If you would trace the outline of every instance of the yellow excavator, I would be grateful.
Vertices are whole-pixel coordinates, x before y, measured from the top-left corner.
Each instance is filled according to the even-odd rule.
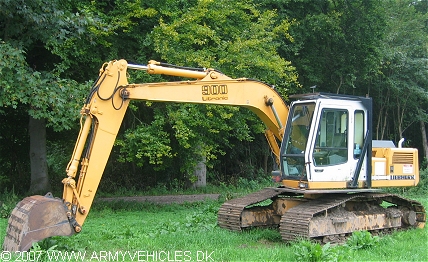
[[[3,246],[5,251],[24,251],[30,249],[33,243],[52,236],[69,236],[80,232],[90,209],[109,156],[130,100],[142,100],[160,102],[175,102],[239,106],[247,108],[256,114],[266,125],[266,137],[274,156],[277,168],[272,172],[275,179],[281,183],[279,187],[270,187],[246,196],[227,201],[220,208],[218,214],[219,227],[239,231],[245,228],[277,226],[284,241],[292,241],[299,238],[314,239],[326,242],[340,242],[355,231],[364,230],[379,232],[393,229],[424,227],[426,219],[425,209],[421,203],[392,194],[382,192],[380,188],[416,186],[419,181],[418,150],[395,145],[392,141],[372,141],[372,98],[333,94],[313,93],[295,96],[289,108],[273,87],[256,80],[243,78],[233,79],[214,69],[199,69],[183,67],[152,61],[145,65],[128,64],[124,59],[105,63],[100,70],[99,76],[89,93],[81,112],[81,127],[71,159],[66,169],[67,175],[62,181],[64,188],[62,198],[55,198],[49,193],[44,196],[31,196],[20,201],[11,213]],[[183,77],[190,80],[137,84],[128,84],[127,69],[143,70],[150,74],[160,74]]]

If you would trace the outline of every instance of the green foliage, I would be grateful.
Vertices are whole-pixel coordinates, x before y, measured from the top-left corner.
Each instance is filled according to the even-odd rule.
[[[411,196],[420,195],[426,195],[428,192],[428,167],[427,169],[419,171],[419,182],[417,186],[410,187],[390,188],[386,188],[385,191],[397,194],[403,194]]]
[[[153,231],[149,233],[149,236],[154,237],[165,234],[180,234],[185,235],[190,234],[196,232],[207,231],[211,230],[215,228],[217,224],[217,213],[218,209],[217,205],[209,204],[202,208],[198,211],[190,214],[185,217],[185,220],[180,222],[175,220],[161,221],[157,227]]]
[[[409,194],[416,195],[427,195],[428,193],[428,168],[427,168],[423,170],[420,170],[420,179],[418,185],[415,187],[414,187],[407,189],[407,191]]]
[[[26,105],[28,114],[37,119],[44,118],[48,120],[48,126],[52,126],[57,131],[70,129],[72,125],[72,120],[75,120],[82,105],[84,94],[88,86],[85,84],[79,84],[72,80],[60,78],[58,74],[53,71],[46,70],[41,66],[40,71],[34,70],[28,63],[29,57],[32,55],[24,51],[24,47],[28,49],[32,41],[49,41],[44,38],[50,34],[45,31],[57,28],[41,29],[48,23],[55,23],[52,17],[50,18],[37,12],[31,13],[31,8],[42,12],[33,0],[29,2],[26,9],[19,5],[6,11],[3,7],[1,11],[8,12],[14,10],[18,13],[16,17],[11,14],[1,19],[7,19],[7,23],[22,16],[27,20],[20,20],[20,26],[10,27],[17,32],[9,31],[9,28],[0,28],[0,32],[3,31],[3,35],[8,35],[7,39],[0,39],[0,84],[2,88],[0,91],[0,107],[11,107],[15,109],[21,104]],[[25,32],[35,38],[29,40],[23,36],[20,29],[24,30],[25,23],[34,24],[42,23],[35,28],[28,26],[33,29]],[[56,10],[48,14],[53,16],[57,19],[66,19],[58,16],[65,11]],[[47,12],[49,8],[56,8],[56,6],[46,6],[43,11]],[[18,37],[16,39],[10,40],[12,36]],[[7,1],[9,5],[13,2]],[[49,2],[53,5],[54,1]]]
[[[242,177],[238,178],[238,180],[236,186],[239,188],[245,189],[250,191],[259,189],[261,184],[265,184],[266,182],[270,183],[271,182],[266,180],[271,180],[271,177],[268,176],[260,172],[258,178],[259,179],[250,179]]]
[[[406,1],[393,1],[385,6],[385,13],[391,18],[387,20],[384,40],[382,43],[381,77],[374,82],[374,87],[379,96],[377,104],[380,110],[374,110],[379,112],[379,126],[386,126],[383,122],[389,123],[390,126],[394,131],[392,135],[396,141],[407,135],[404,131],[416,120],[427,123],[427,111],[422,109],[428,102],[428,70],[426,44],[428,40],[427,30],[425,21],[428,19],[428,13],[423,13],[417,12],[414,6]],[[378,134],[382,138],[386,136],[383,134],[384,130],[378,130]],[[389,114],[395,117],[394,121],[390,121]],[[407,29],[412,27],[412,31]],[[394,103],[389,103],[389,101],[394,101]]]
[[[337,257],[336,253],[330,245],[329,243],[322,245],[305,240],[298,242],[294,245],[294,255],[296,261],[308,261],[312,262],[321,261],[337,261]]]
[[[25,60],[24,52],[21,48],[14,47],[10,44],[0,39],[0,76],[1,74],[0,83],[3,89],[0,89],[1,94],[0,99],[0,107],[10,106],[16,109],[21,99],[24,103],[28,103],[26,99],[30,98],[23,96],[20,92],[16,92],[15,87],[18,83],[18,86],[23,84],[28,85],[34,85],[36,81],[33,77],[29,69]]]
[[[380,238],[377,236],[372,236],[370,232],[366,231],[357,231],[352,233],[351,237],[347,240],[346,245],[350,247],[352,249],[366,249],[376,247],[379,243]]]
[[[422,162],[420,166],[421,170],[423,170],[428,169],[428,158],[425,157]]]
[[[6,188],[0,195],[0,218],[8,218],[18,202],[19,202],[20,198],[19,196],[14,193],[14,190],[8,191]]]
[[[57,242],[53,239],[49,238],[38,242],[33,243],[33,244],[29,252],[30,254],[34,254],[37,262],[47,262],[52,260],[48,254],[48,253],[59,252],[58,247],[55,243]],[[32,259],[34,258],[30,258],[28,259]]]
[[[284,20],[278,22],[275,10],[263,10],[259,8],[250,1],[244,0],[231,2],[226,0],[219,1],[199,1],[187,9],[183,9],[177,12],[165,13],[151,35],[155,50],[164,60],[182,65],[209,67],[216,68],[233,77],[243,77],[259,79],[283,88],[288,88],[298,85],[294,67],[286,60],[278,55],[276,50],[280,43],[291,42],[294,38],[287,32],[291,22]]]
[[[118,161],[126,162],[124,161],[135,162],[138,166],[142,166],[148,160],[149,164],[155,165],[159,168],[166,167],[162,165],[165,158],[172,158],[171,148],[169,144],[169,138],[167,133],[161,130],[159,126],[159,121],[154,121],[151,126],[141,125],[135,129],[131,129],[125,132],[124,140],[118,139],[115,144],[120,147],[121,155]]]
[[[314,1],[305,0],[301,1],[292,1],[288,7],[277,1],[265,1],[265,7],[282,9],[281,18],[293,19],[297,20],[290,28],[290,33],[295,39],[293,46],[281,45],[282,54],[293,62],[300,76],[299,80],[308,92],[310,86],[317,85],[317,90],[324,92],[353,94],[355,87],[360,88],[356,91],[367,92],[364,86],[358,86],[360,82],[379,70],[379,46],[382,41],[382,36],[385,26],[384,22],[385,18],[381,2],[371,1]]]

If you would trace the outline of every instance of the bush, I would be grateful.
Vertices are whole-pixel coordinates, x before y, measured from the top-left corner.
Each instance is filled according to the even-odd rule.
[[[424,195],[428,194],[428,168],[423,169],[425,170],[420,170],[419,176],[420,174],[420,179],[418,185],[415,187],[411,187],[406,190],[407,193],[418,195]]]
[[[373,247],[379,244],[379,237],[377,236],[373,236],[367,231],[355,231],[347,241],[346,245],[352,249],[365,249]]]
[[[10,191],[5,190],[0,196],[1,201],[0,202],[0,218],[8,218],[16,205],[20,200],[20,197],[15,194],[13,190],[9,192]]]
[[[40,262],[51,261],[51,257],[50,259],[48,252],[58,252],[56,243],[55,245],[55,241],[49,238],[38,242],[33,243],[32,247],[29,253],[27,254],[36,254],[32,257],[27,257],[28,261],[35,261]]]
[[[322,246],[318,243],[314,243],[308,240],[304,240],[294,245],[295,249],[294,253],[295,257],[294,261],[307,261],[311,262],[324,261],[337,261],[338,257],[335,251],[331,248],[330,243],[328,243]]]

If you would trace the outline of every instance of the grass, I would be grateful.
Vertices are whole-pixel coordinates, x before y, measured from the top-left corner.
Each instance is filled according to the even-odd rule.
[[[267,187],[276,187],[280,184],[272,181],[271,177],[262,176],[256,180],[251,180],[244,178],[240,178],[234,183],[237,185],[228,184],[221,182],[215,184],[211,183],[204,187],[198,188],[183,188],[179,186],[167,186],[164,184],[158,184],[156,187],[148,188],[141,190],[133,188],[119,188],[112,192],[98,191],[96,197],[106,197],[129,196],[165,195],[178,194],[176,195],[185,194],[200,194],[221,193],[226,196],[232,196],[243,195]]]
[[[216,213],[222,201],[204,201],[206,202],[165,205],[157,205],[145,203],[102,202],[95,203],[81,233],[71,237],[54,237],[41,242],[35,250],[47,250],[51,248],[57,256],[60,252],[78,252],[85,253],[85,261],[201,261],[428,261],[427,250],[428,228],[396,232],[390,235],[382,236],[377,240],[370,239],[370,245],[356,246],[351,244],[340,246],[320,246],[308,241],[303,241],[291,244],[283,243],[279,232],[273,229],[255,229],[242,232],[232,232],[219,228],[216,224]],[[0,245],[2,243],[7,224],[7,219],[0,218]],[[51,258],[45,255],[38,261],[61,261],[61,257]],[[420,201],[427,207],[428,200],[423,196],[413,198]],[[63,257],[62,261],[75,261],[80,259]]]

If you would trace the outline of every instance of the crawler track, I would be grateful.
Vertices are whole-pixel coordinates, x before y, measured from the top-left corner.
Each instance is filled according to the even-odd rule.
[[[416,226],[426,221],[426,217],[425,210],[421,203],[413,200],[406,199],[394,194],[374,193],[364,193],[360,194],[329,194],[302,204],[290,209],[282,216],[280,224],[280,232],[284,241],[292,241],[298,238],[312,238],[310,226],[310,223],[313,218],[321,213],[326,215],[335,208],[346,204],[350,201],[358,201],[362,203],[373,202],[380,203],[384,201],[394,204],[399,208],[407,209],[414,212],[415,212],[415,222],[409,222]],[[379,227],[379,229],[392,228],[404,228],[410,225],[400,224],[398,225],[388,225],[385,227]],[[333,216],[334,214],[328,218],[332,220],[339,220],[343,218]],[[387,217],[391,217],[390,213],[388,209],[383,209]],[[369,210],[363,210],[355,212],[356,213],[366,212]],[[335,230],[327,229],[326,232],[332,232]],[[367,230],[375,230],[372,228],[367,228]],[[343,234],[352,232],[340,232]],[[366,229],[361,226],[360,230]]]
[[[228,229],[234,231],[241,231],[241,215],[245,207],[265,200],[274,198],[281,194],[281,191],[274,188],[265,188],[265,189],[248,195],[243,197],[230,200],[223,204],[220,208],[218,212],[218,223],[220,227]]]
[[[281,218],[279,224],[279,231],[284,241],[293,241],[299,238],[314,239],[341,239],[355,231],[366,230],[378,232],[411,227],[423,227],[426,221],[425,208],[419,202],[401,197],[395,194],[366,192],[362,193],[329,193],[320,194],[317,199],[304,199],[307,201],[300,201],[298,205],[284,209],[271,210],[275,205],[267,207],[262,212],[273,214]],[[269,199],[276,201],[283,199],[293,199],[289,196],[295,196],[295,191],[282,188],[266,188],[262,190],[243,197],[231,200],[223,204],[218,213],[218,223],[220,227],[235,231],[241,231],[243,227],[243,211],[248,215],[249,206]],[[379,206],[384,201],[392,205],[388,208]],[[291,202],[280,202],[286,205]]]
[[[295,238],[309,238],[309,224],[314,215],[332,208],[342,204],[358,196],[352,196],[345,194],[341,194],[339,195],[331,195],[307,202],[293,208],[292,208],[282,216],[280,224],[280,232],[283,240],[288,241],[292,241],[297,239]]]

